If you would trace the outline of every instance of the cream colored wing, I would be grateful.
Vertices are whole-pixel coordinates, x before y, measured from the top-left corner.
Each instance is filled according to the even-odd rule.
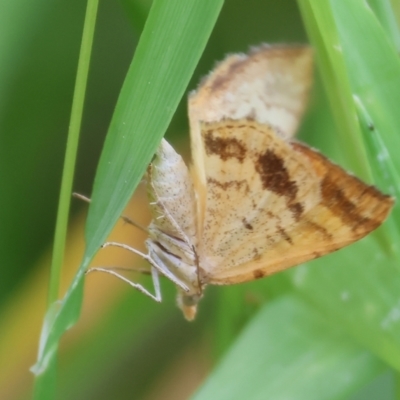
[[[334,251],[363,237],[382,223],[393,205],[393,199],[380,193],[377,189],[366,185],[337,166],[315,151],[302,144],[288,142],[280,138],[272,128],[250,120],[241,120],[203,124],[201,135],[205,152],[204,168],[207,182],[203,230],[200,234],[199,252],[200,264],[204,271],[203,282],[213,284],[233,284],[262,277]]]
[[[200,202],[200,217],[204,212],[204,193],[205,185],[204,160],[205,156],[200,134],[200,122],[216,122],[226,119],[251,119],[270,126],[283,137],[287,138],[295,134],[301,117],[307,104],[309,90],[312,82],[312,51],[309,47],[301,46],[269,46],[265,45],[254,49],[247,55],[230,55],[215,68],[203,81],[197,90],[190,95],[189,102],[189,113],[194,179]]]
[[[190,249],[197,244],[197,232],[196,203],[194,190],[191,178],[187,167],[182,159],[169,144],[166,140],[163,139],[147,172],[148,189],[148,193],[153,220],[149,228],[151,233],[155,230],[184,242]]]

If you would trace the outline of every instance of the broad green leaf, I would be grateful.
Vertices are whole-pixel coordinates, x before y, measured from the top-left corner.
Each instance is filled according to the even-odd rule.
[[[279,299],[265,305],[241,334],[210,377],[191,400],[216,399],[221,400],[250,399],[275,399],[318,400],[343,398],[355,390],[383,370],[384,365],[367,351],[349,339],[339,327],[330,325],[312,308],[294,296],[284,296]]]
[[[294,284],[315,307],[323,312],[329,320],[343,327],[361,343],[367,346],[395,368],[400,369],[400,321],[396,316],[398,312],[400,283],[395,262],[387,259],[377,241],[369,237],[357,243],[336,253],[324,257],[306,265],[299,266],[289,272]]]

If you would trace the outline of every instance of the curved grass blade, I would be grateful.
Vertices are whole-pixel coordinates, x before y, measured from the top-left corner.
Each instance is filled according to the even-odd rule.
[[[330,7],[329,0],[298,0],[299,7],[311,42],[316,50],[315,56],[335,121],[339,140],[346,156],[344,160],[355,173],[365,181],[372,182],[372,174],[357,122],[350,84],[344,60],[340,50],[340,44],[334,18]]]
[[[389,184],[385,174],[390,174],[393,186],[399,186],[396,172],[400,167],[400,162],[395,153],[400,146],[400,138],[397,131],[400,124],[400,116],[397,109],[400,102],[400,63],[393,44],[366,2],[357,1],[341,2],[330,1],[300,0],[301,7],[311,39],[316,44],[317,52],[329,53],[343,65],[337,72],[333,64],[327,67],[324,63],[320,63],[321,75],[334,74],[333,82],[325,85],[328,92],[336,93],[343,87],[351,96],[344,96],[357,128],[354,132],[369,161],[370,177],[374,176],[377,186],[387,189]],[[380,229],[381,236],[375,233],[355,244],[339,252],[315,261],[309,266],[303,266],[289,272],[296,287],[333,322],[341,326],[360,342],[396,369],[400,369],[400,324],[397,317],[399,303],[400,281],[396,251],[391,252],[386,249],[395,249],[400,218],[397,205],[390,216],[389,225]],[[350,143],[351,131],[341,131],[343,151],[350,157],[358,157],[346,140],[347,135]],[[369,140],[367,131],[360,129],[366,115],[375,128],[369,134],[381,135],[377,141]],[[380,153],[382,148],[388,149],[387,161],[380,159]],[[336,113],[334,117],[345,119],[345,114]],[[386,241],[385,246],[379,246],[377,240]],[[341,98],[333,96],[338,104]],[[339,103],[338,110],[342,108]]]
[[[131,196],[169,123],[207,41],[222,5],[222,0],[172,0],[154,2],[123,86],[110,127],[96,176],[86,228],[86,248],[83,261],[67,293],[62,301],[58,312],[44,342],[43,350],[35,367],[36,373],[44,374],[53,357],[55,348],[63,333],[75,323],[79,316],[82,301],[84,272],[95,254],[105,240]]]
[[[52,343],[50,352],[44,354],[46,343],[57,314],[58,305],[57,301],[59,292],[60,276],[64,258],[66,238],[67,234],[68,220],[78,144],[83,112],[86,89],[97,14],[98,6],[98,0],[90,0],[87,4],[79,61],[74,91],[69,129],[62,178],[52,257],[48,297],[48,309],[43,323],[39,346],[39,357],[43,355],[46,357],[50,367],[47,374],[39,374],[35,380],[34,395],[35,399],[50,399],[54,397],[55,389],[57,342]],[[36,373],[37,369],[35,367],[31,370]]]
[[[393,167],[400,172],[400,161],[396,150],[400,148],[400,136],[398,132],[400,124],[400,115],[397,108],[400,103],[400,61],[395,47],[376,17],[366,2],[350,2],[344,7],[340,7],[337,2],[332,1],[332,11],[336,21],[342,50],[351,85],[354,101],[359,103],[356,108],[358,118],[362,120],[363,116],[359,112],[361,108],[367,113],[374,128],[373,130],[364,130],[364,141],[369,143],[369,147],[373,146],[374,141],[378,140],[383,143],[387,151],[386,157],[382,157],[381,149],[376,147],[374,156],[370,158],[370,163],[373,170],[379,170],[383,168],[389,172]],[[392,174],[392,185],[398,189],[390,192],[395,195],[400,187],[400,181]],[[393,213],[397,221],[400,220],[400,209],[397,204]],[[389,189],[386,182],[378,180],[375,184],[382,185],[382,189]],[[370,135],[381,136],[378,138],[369,138]]]
[[[386,33],[386,36],[391,39],[398,52],[400,52],[400,32],[399,27],[397,23],[395,14],[390,0],[369,0],[368,3],[371,7],[379,20],[382,26]]]

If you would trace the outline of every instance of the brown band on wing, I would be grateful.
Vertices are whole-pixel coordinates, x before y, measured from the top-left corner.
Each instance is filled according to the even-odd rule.
[[[264,188],[270,190],[279,195],[284,196],[291,200],[295,199],[298,189],[295,181],[290,180],[289,174],[285,166],[284,160],[274,153],[272,150],[268,149],[258,157],[255,167],[260,177]]]
[[[224,182],[220,182],[214,178],[208,177],[207,180],[207,184],[216,186],[220,188],[225,191],[231,188],[234,188],[235,190],[239,190],[244,187],[245,189],[245,193],[249,193],[249,186],[247,181],[245,180],[233,180]]]
[[[296,221],[299,221],[301,216],[302,215],[304,210],[304,206],[300,203],[298,202],[296,203],[288,204],[288,207],[292,213]]]
[[[395,200],[390,196],[383,194],[373,186],[368,186],[357,178],[345,172],[342,168],[331,162],[320,153],[300,143],[292,143],[293,148],[307,157],[312,164],[317,174],[321,179],[321,187],[322,205],[327,208],[345,224],[351,228],[355,234],[363,236],[380,225],[387,216]]]
[[[287,197],[287,205],[296,221],[299,221],[304,211],[304,206],[298,202],[294,202],[298,192],[298,188],[296,182],[290,179],[290,176],[285,166],[284,160],[272,151],[268,149],[264,153],[259,155],[255,164],[255,168],[259,175],[264,188],[270,190],[279,195]]]
[[[344,224],[352,227],[352,230],[357,231],[359,227],[363,226],[363,230],[371,231],[379,225],[379,222],[371,220],[370,218],[362,216],[360,212],[362,211],[355,203],[347,198],[344,192],[332,179],[331,174],[328,174],[321,183],[322,202],[325,207],[329,208],[332,213],[340,218]],[[364,193],[364,192],[360,192],[360,201]]]
[[[216,136],[216,129],[210,129],[204,132],[204,142],[206,153],[209,155],[214,154],[218,155],[221,159],[225,161],[231,158],[236,158],[239,162],[243,162],[245,158],[246,154],[246,148],[240,141],[235,138],[224,138]]]

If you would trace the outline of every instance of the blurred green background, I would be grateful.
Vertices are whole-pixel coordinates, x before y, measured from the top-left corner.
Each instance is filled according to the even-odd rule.
[[[389,358],[400,354],[400,329],[397,323],[400,306],[397,269],[388,261],[376,238],[346,253],[318,262],[334,273],[339,264],[348,270],[355,267],[355,275],[350,285],[343,274],[332,285],[339,295],[336,304],[325,294],[332,275],[312,275],[321,282],[319,293],[311,278],[310,287],[297,285],[314,267],[297,269],[265,280],[236,287],[208,288],[196,322],[188,324],[174,304],[174,286],[163,281],[164,303],[157,304],[112,279],[90,276],[85,291],[83,313],[78,323],[63,338],[59,359],[57,399],[187,399],[209,377],[209,381],[196,395],[198,399],[258,398],[329,399],[398,399],[396,361]],[[85,4],[77,1],[47,1],[5,0],[0,7],[0,267],[0,399],[21,399],[30,397],[34,378],[29,369],[35,362],[41,324],[46,307],[46,294],[51,250],[70,111],[85,9]],[[146,0],[117,2],[106,0],[100,3],[74,187],[74,191],[90,195],[98,160],[120,89],[152,3]],[[227,0],[188,88],[193,91],[200,79],[228,52],[243,52],[260,43],[304,43],[308,41],[298,4],[295,0]],[[309,111],[302,126],[301,137],[340,162],[351,164],[343,154],[318,73]],[[67,287],[83,253],[83,234],[86,205],[74,200],[63,280],[63,291]],[[182,100],[166,135],[179,152],[189,159],[186,95]],[[140,188],[125,213],[146,224],[147,210],[144,189]],[[131,265],[137,259],[111,251],[95,261],[96,265]],[[119,222],[114,237],[139,247],[144,238]],[[375,273],[384,275],[382,282],[392,282],[391,287],[378,286],[376,298],[360,278],[371,271],[368,282],[373,285]],[[268,371],[267,375],[256,376],[247,344],[256,342],[262,362],[257,370]],[[229,391],[218,393],[218,389],[225,388],[241,378],[247,382],[234,398]],[[379,318],[386,315],[392,323],[389,338],[380,334]],[[368,254],[359,256],[366,247],[376,249],[377,259],[369,264]],[[346,314],[348,297],[367,313],[361,315],[355,306]],[[266,389],[255,390],[260,381],[275,382]],[[269,323],[261,332],[258,320]],[[399,10],[398,4],[393,3],[393,10]]]

